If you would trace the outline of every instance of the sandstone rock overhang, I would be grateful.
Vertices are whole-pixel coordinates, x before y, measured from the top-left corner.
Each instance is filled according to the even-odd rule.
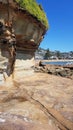
[[[21,9],[26,10],[34,17],[38,19],[37,20],[41,22],[41,24],[43,24],[46,28],[47,30],[49,26],[48,23],[48,21],[45,13],[41,5],[37,4],[36,0],[15,0],[19,5],[21,8]]]
[[[44,36],[48,28],[48,22],[46,16],[44,12],[41,8],[36,2],[35,0],[31,0],[28,2],[28,0],[27,1],[25,0],[9,0],[9,6],[8,4],[8,0],[0,0],[0,19],[5,19],[6,21],[10,20],[14,23],[12,23],[13,25],[13,29],[14,27],[17,42],[17,46],[18,50],[21,50],[26,52],[24,53],[28,53],[29,50],[29,53],[34,53],[38,47]],[[28,3],[31,3],[30,4],[31,7],[30,7],[32,11],[29,11],[31,10],[26,7],[28,7]],[[35,12],[37,13],[34,13],[34,9],[35,7],[31,5],[32,2],[35,6],[36,4],[36,6]],[[42,15],[42,17],[38,17],[41,15]],[[39,12],[42,12],[40,13],[38,13],[38,12],[39,9]],[[9,13],[8,15],[8,11],[9,9]],[[8,17],[9,14],[9,19]]]

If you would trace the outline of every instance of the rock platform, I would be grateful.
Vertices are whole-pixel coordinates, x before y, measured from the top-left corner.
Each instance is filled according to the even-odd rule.
[[[35,130],[73,130],[73,80],[68,78],[54,75],[50,75],[50,74],[37,72],[24,70],[25,69],[20,69],[20,71],[19,72],[16,68],[14,78],[12,78],[12,76],[6,79],[6,81],[2,82],[0,85],[0,126],[0,130]]]

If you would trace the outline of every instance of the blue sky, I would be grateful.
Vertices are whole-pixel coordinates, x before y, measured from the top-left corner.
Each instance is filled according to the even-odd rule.
[[[49,48],[51,51],[58,50],[62,52],[64,52],[73,51],[73,0],[35,0],[39,3],[42,4],[43,8],[46,13],[49,23],[50,27],[45,36],[44,40],[41,42],[40,47],[44,48],[45,49]]]

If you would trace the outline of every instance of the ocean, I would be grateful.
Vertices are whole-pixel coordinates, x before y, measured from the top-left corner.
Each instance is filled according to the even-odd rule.
[[[48,62],[44,61],[43,63],[45,64],[49,64],[58,65],[63,65],[61,66],[66,65],[71,65],[72,64],[73,66],[73,61],[46,61]]]

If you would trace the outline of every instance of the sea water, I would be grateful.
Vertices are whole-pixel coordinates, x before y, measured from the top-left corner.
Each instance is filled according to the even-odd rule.
[[[72,64],[73,66],[73,61],[51,61],[47,62],[44,62],[44,64],[48,64],[59,65],[63,65],[61,66],[66,65],[71,65]]]

